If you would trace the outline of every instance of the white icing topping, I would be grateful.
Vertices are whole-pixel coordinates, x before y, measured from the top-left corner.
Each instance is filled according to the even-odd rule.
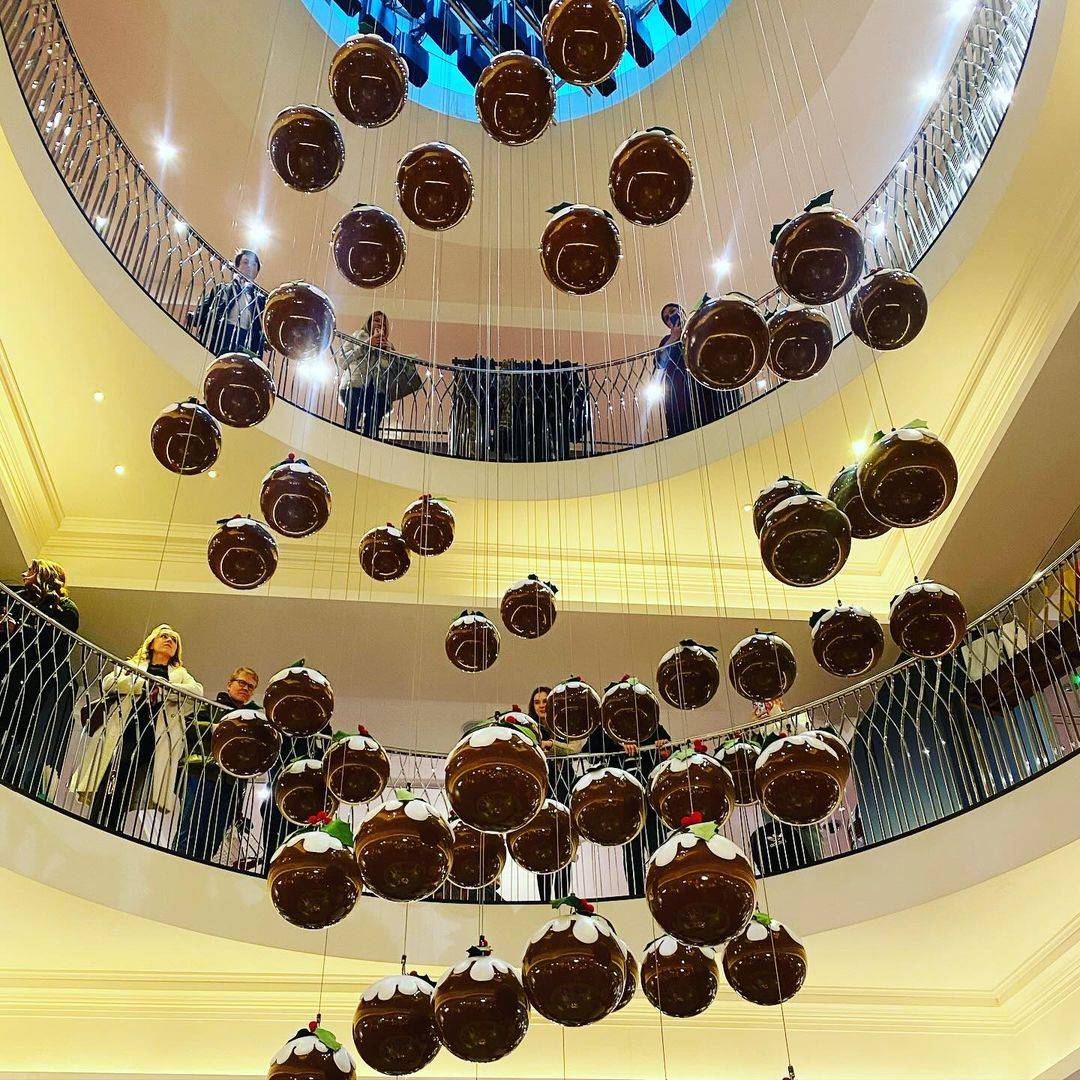
[[[741,858],[745,860],[745,855],[730,839],[718,832],[707,842],[692,832],[676,833],[667,839],[649,858],[648,864],[664,867],[673,861],[681,849],[689,849],[704,841],[710,852],[716,857],[728,861]]]
[[[624,770],[612,767],[605,767],[591,770],[581,777],[576,783],[571,791],[576,792],[588,786],[595,781],[605,776],[619,777],[629,780],[644,791],[644,787],[641,781],[631,773]]]
[[[650,783],[654,782],[659,775],[668,770],[674,773],[681,773],[687,771],[691,765],[719,765],[715,758],[708,755],[695,752],[689,758],[681,758],[673,756],[655,766],[650,775],[649,779]]]
[[[177,402],[164,408],[161,413],[162,416],[172,412],[177,409],[191,411],[193,412],[201,407],[198,402],[186,401]]]
[[[554,590],[545,582],[529,578],[525,578],[517,581],[511,584],[506,591],[508,592],[515,591],[519,589],[532,586],[543,592],[554,594]]]
[[[811,501],[810,496],[806,494],[797,494],[791,496],[777,504],[770,513],[770,515],[778,511],[783,508],[791,508],[807,504]]]
[[[409,996],[420,994],[430,997],[434,994],[434,987],[425,980],[413,975],[401,974],[395,974],[383,978],[367,988],[362,995],[362,1001],[369,1002],[376,1000],[387,1001],[396,994],[401,994]]]
[[[320,771],[323,767],[322,761],[318,759],[299,759],[288,764],[282,771],[283,773],[296,774],[303,772],[307,770],[314,771]]]
[[[403,534],[397,527],[388,524],[383,526],[378,526],[368,531],[362,538],[362,542],[378,534],[386,534],[395,538],[401,538]]]
[[[741,752],[748,752],[757,755],[759,752],[759,748],[753,744],[743,741],[739,741],[726,748],[722,748],[717,751],[717,757],[721,758]]]
[[[516,740],[525,744],[543,757],[542,751],[528,736],[512,728],[494,724],[488,724],[477,729],[462,738],[451,752],[451,757],[465,745],[475,748],[480,748],[492,746],[497,742],[510,742]],[[532,724],[531,718],[525,717],[517,723],[527,723],[531,728]]]
[[[548,932],[559,933],[571,930],[575,939],[584,944],[594,944],[600,936],[613,937],[612,930],[606,919],[593,915],[576,913],[566,904],[559,909],[559,915],[539,928],[529,940],[534,944],[541,940]]]
[[[730,657],[734,657],[737,652],[753,641],[763,639],[782,648],[786,646],[786,643],[780,636],[770,632],[765,633],[757,633],[746,637],[736,644],[731,651]]]
[[[363,750],[379,752],[381,749],[380,744],[373,738],[358,733],[341,740],[332,745],[336,746],[344,744],[350,750],[358,751]]]
[[[818,629],[835,616],[839,614],[854,614],[860,617],[871,617],[871,613],[866,609],[857,605],[851,605],[839,604],[836,607],[825,612],[815,624],[812,630],[812,635],[817,633]]]
[[[759,493],[759,498],[765,495],[776,491],[788,489],[799,485],[799,482],[792,479],[778,479]]]
[[[493,629],[498,637],[498,633],[497,629],[494,625],[486,616],[469,614],[471,615],[464,615],[455,620],[451,625],[451,630],[455,627],[475,624],[480,623],[485,623]]]
[[[933,594],[941,594],[959,598],[958,594],[952,589],[931,580],[914,583],[895,597],[890,605],[890,609],[906,596],[922,593]]]
[[[759,755],[755,763],[755,769],[759,769],[775,753],[784,748],[803,745],[826,752],[835,759],[839,761],[839,755],[836,749],[828,741],[835,738],[825,733],[814,730],[810,730],[803,733],[787,736],[770,743]]]
[[[697,655],[703,655],[715,659],[714,654],[697,643],[690,645],[680,645],[673,648],[666,653],[662,658],[660,662],[661,665],[672,659],[679,653],[688,652]]]
[[[225,527],[236,528],[247,526],[253,526],[262,531],[266,531],[263,525],[255,519],[244,516],[237,516],[229,519],[225,522]]]
[[[297,461],[290,462],[286,461],[274,467],[269,470],[261,482],[263,484],[272,477],[280,473],[290,473],[298,475],[311,475],[316,477],[320,481],[324,480],[317,471],[308,464]]]
[[[643,956],[647,956],[654,952],[658,952],[661,956],[668,957],[672,956],[681,948],[691,949],[695,948],[709,959],[715,959],[716,952],[714,948],[683,945],[670,935],[665,935],[648,944],[644,951]]]
[[[624,690],[632,687],[635,693],[644,694],[654,697],[651,691],[647,685],[639,681],[632,684],[627,679],[614,684],[607,689],[602,696],[605,702],[611,695],[620,690]]]
[[[756,919],[752,919],[743,933],[748,941],[764,941],[769,933],[778,933],[784,929],[796,944],[802,945],[801,940],[789,929],[775,919],[771,919],[767,927],[761,922]]]
[[[440,988],[451,975],[459,975],[467,971],[473,980],[479,982],[491,982],[495,977],[496,973],[503,974],[511,973],[520,983],[520,976],[515,968],[499,958],[491,957],[469,957],[459,962],[445,972],[436,986]]]
[[[258,721],[264,723],[269,723],[263,710],[252,708],[241,708],[232,710],[222,716],[220,720],[251,721]]]
[[[556,685],[550,692],[551,694],[564,693],[568,690],[576,690],[584,688],[593,696],[599,697],[591,686],[582,680],[578,679],[569,679]]]
[[[304,666],[300,667],[289,667],[276,672],[267,683],[267,687],[290,676],[299,675],[320,686],[331,687],[328,680],[321,672],[309,667]]]
[[[447,513],[452,520],[453,518],[452,509],[447,503],[440,499],[433,497],[415,500],[407,510],[422,509],[425,503],[430,507],[435,506],[439,507]]]
[[[439,818],[445,821],[445,817],[439,809],[421,798],[416,798],[403,802],[395,798],[390,798],[368,809],[360,824],[365,824],[383,811],[392,812],[404,807],[406,816],[415,821],[423,821],[433,817]]]
[[[899,428],[895,430],[896,437],[902,441],[918,442],[924,438],[936,440],[940,437],[927,429],[915,428]]]
[[[284,841],[275,852],[271,859],[276,859],[285,848],[299,844],[306,852],[315,854],[324,853],[330,850],[346,850],[343,842],[330,834],[320,829],[299,833]]]

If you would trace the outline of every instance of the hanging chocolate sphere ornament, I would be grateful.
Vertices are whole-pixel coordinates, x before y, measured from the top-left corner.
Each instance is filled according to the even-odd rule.
[[[918,419],[899,428],[877,433],[858,465],[858,486],[865,508],[875,518],[891,527],[910,528],[923,525],[935,519],[949,506],[956,492],[958,478],[956,462],[947,446]]]
[[[519,711],[513,710],[499,715],[462,738],[447,757],[444,784],[447,798],[453,810],[464,822],[481,831],[502,833],[521,827],[535,816],[543,804],[547,791],[548,776],[546,759],[535,734],[526,723],[528,718]]]
[[[573,741],[585,738],[593,732],[601,721],[601,698],[592,687],[577,676],[572,676],[554,686],[548,694],[547,705],[547,722],[552,732],[560,738]]]
[[[207,555],[209,567],[216,578],[230,588],[243,591],[254,589],[268,581],[276,569],[278,561],[277,544],[269,530],[261,522],[239,515],[218,521],[219,528],[208,541]]]
[[[370,1068],[383,1075],[399,1076],[412,1075],[434,1060],[442,1047],[435,1029],[433,1006],[434,982],[425,975],[411,972],[388,976],[375,982],[364,991],[355,1011],[352,1028],[354,1044],[360,1057]]]
[[[690,639],[685,639],[663,656],[658,666],[656,680],[658,692],[664,701],[676,708],[686,710],[699,708],[707,704],[715,694],[720,682],[720,670],[714,647],[702,645]]]
[[[801,826],[816,824],[832,815],[841,804],[850,773],[851,757],[845,743],[831,731],[820,729],[777,737],[766,743],[755,764],[755,782],[761,804],[770,815],[787,824]]]
[[[702,822],[700,811],[684,817],[684,828],[670,836],[649,858],[646,871],[645,894],[650,912],[661,928],[687,945],[717,946],[742,931],[755,909],[755,879],[752,865],[739,848],[717,830],[716,822]]]
[[[321,759],[302,759],[291,762],[282,768],[274,782],[273,795],[277,809],[287,820],[295,824],[304,824],[318,814],[329,811],[329,796],[326,788],[324,768]]]
[[[574,827],[585,839],[602,846],[619,846],[633,840],[644,827],[646,815],[645,790],[640,780],[630,772],[615,767],[604,767],[589,771],[577,781],[571,793],[570,808]]]
[[[882,535],[888,531],[889,526],[879,521],[870,514],[862,500],[858,484],[858,464],[851,464],[842,469],[832,484],[827,497],[848,517],[852,539],[871,539]]]
[[[655,767],[649,777],[649,800],[654,810],[669,829],[678,829],[686,816],[698,810],[706,820],[715,821],[719,827],[727,821],[735,807],[735,787],[733,778],[727,768],[714,757],[708,754],[702,741],[696,739],[693,748],[681,749]]]
[[[348,122],[365,128],[380,128],[396,118],[404,106],[408,93],[408,68],[402,56],[394,46],[374,33],[355,34],[345,40],[331,60],[328,78],[330,92],[338,110]]]
[[[857,606],[838,603],[835,608],[817,611],[810,617],[812,650],[816,661],[824,670],[838,677],[852,678],[867,675],[880,660],[884,649],[884,635],[880,625],[867,609]]]
[[[327,814],[320,814],[311,824],[315,827],[292,836],[275,852],[270,861],[267,880],[272,902],[279,914],[291,924],[309,929],[323,929],[338,922],[351,912],[361,892],[361,875],[351,850],[352,836],[348,826],[338,819],[331,820]]]
[[[651,689],[644,683],[629,675],[625,675],[620,679],[607,685],[601,701],[601,722],[606,733],[617,742],[640,745],[650,742],[658,727],[660,717],[659,702]]]
[[[769,353],[769,330],[753,299],[737,292],[714,298],[705,295],[701,303],[687,318],[682,338],[687,369],[698,381],[712,389],[733,390],[746,384],[762,370]]]
[[[537,814],[523,826],[506,834],[506,842],[511,858],[524,869],[534,874],[551,874],[563,869],[573,861],[578,847],[578,835],[573,825],[570,810],[563,804],[549,797],[544,802]]]
[[[218,422],[237,428],[247,428],[261,423],[270,412],[276,397],[273,377],[268,366],[259,357],[243,352],[225,353],[210,362],[204,374],[203,391],[207,409]]]
[[[317,1020],[297,1032],[273,1057],[266,1075],[268,1080],[355,1080],[355,1065],[350,1054],[330,1031],[320,1026]]]
[[[729,660],[728,676],[732,686],[740,696],[756,702],[772,701],[783,697],[794,684],[797,670],[794,652],[786,641],[774,633],[755,631],[755,633],[739,642],[732,650]]]
[[[400,530],[390,523],[385,526],[378,526],[371,529],[362,537],[358,547],[359,560],[362,569],[370,577],[377,581],[391,581],[399,579],[407,573],[411,564],[409,552]]]
[[[966,635],[968,623],[966,611],[958,594],[951,589],[932,580],[916,581],[891,600],[889,626],[892,639],[905,652],[918,658],[929,659],[941,657],[956,649]]]
[[[787,928],[763,913],[757,911],[742,933],[727,943],[723,957],[724,975],[731,988],[747,1001],[764,1006],[774,1006],[790,1000],[801,988],[805,980],[807,968],[806,950],[800,940]]]
[[[352,284],[365,288],[380,288],[394,281],[405,264],[407,249],[405,233],[393,215],[377,206],[366,204],[357,204],[338,221],[331,234],[331,248],[336,266],[343,277]]]
[[[623,993],[614,1011],[619,1011],[629,1004],[635,995],[639,974],[639,967],[636,959],[624,940],[620,939],[625,953],[625,979]]]
[[[549,209],[551,216],[542,233],[539,250],[542,268],[549,282],[560,291],[574,295],[587,295],[599,291],[613,278],[622,257],[622,246],[618,228],[612,216],[606,211],[583,204],[562,203]]]
[[[397,198],[406,216],[417,226],[432,231],[442,231],[457,225],[466,215],[472,206],[474,191],[473,175],[467,160],[456,148],[441,142],[428,142],[413,148],[400,160],[396,180]]]
[[[786,585],[808,587],[822,584],[836,575],[844,565],[850,552],[851,540],[850,525],[845,515],[828,499],[816,493],[792,495],[772,509],[766,517],[760,537],[760,550],[763,563],[772,576]]]
[[[207,470],[216,462],[221,446],[221,432],[217,421],[211,413],[193,397],[184,402],[178,402],[165,408],[152,425],[150,436],[151,448],[158,461],[169,471],[185,476],[196,475]]]
[[[271,127],[268,140],[268,152],[273,169],[287,186],[303,193],[315,193],[326,189],[339,177],[344,163],[345,147],[338,124],[331,114],[317,106],[304,104],[290,107],[279,112]]]
[[[290,453],[286,459],[271,469],[263,479],[260,497],[260,508],[268,524],[279,533],[291,538],[301,538],[316,532],[326,524],[330,515],[332,501],[329,487],[324,478],[304,460]]]
[[[550,630],[557,616],[555,596],[559,589],[551,583],[543,581],[534,573],[510,585],[504,593],[500,605],[500,613],[505,627],[516,636],[533,639],[543,636]]]
[[[761,748],[759,744],[743,738],[733,738],[724,742],[716,751],[716,758],[730,773],[734,782],[735,800],[738,805],[748,805],[757,802],[757,792],[754,783],[754,767]]]
[[[650,942],[645,948],[641,968],[641,984],[646,997],[655,1008],[665,1015],[678,1018],[686,1018],[698,1015],[706,1010],[714,1001],[719,985],[719,973],[713,948],[683,944],[669,934]]]
[[[537,59],[519,50],[511,50],[495,56],[480,75],[475,88],[475,107],[482,127],[495,141],[510,146],[520,146],[533,142],[543,134],[553,119],[555,108],[555,87],[551,72]]]
[[[437,556],[449,549],[454,540],[455,522],[454,515],[446,502],[425,493],[407,507],[402,517],[401,528],[402,537],[408,549],[413,553],[424,557]]]
[[[685,145],[672,130],[662,127],[654,127],[633,133],[615,152],[609,171],[609,192],[616,210],[633,223],[644,226],[657,226],[672,220],[683,209],[692,191],[694,176],[693,165]]]
[[[281,735],[271,724],[262,710],[255,708],[241,708],[229,711],[213,724],[211,735],[211,750],[213,758],[225,773],[241,779],[251,779],[268,771],[276,762],[281,749]]]
[[[852,332],[863,342],[872,348],[884,351],[898,349],[910,343],[921,331],[927,318],[928,304],[926,293],[920,281],[907,270],[879,268],[871,271],[854,292],[849,305],[849,316]]]
[[[545,56],[551,68],[560,79],[577,86],[592,86],[607,80],[615,71],[626,49],[627,41],[626,19],[614,0],[553,0],[542,22],[542,37]]]
[[[264,709],[271,723],[288,736],[309,737],[322,731],[329,722],[333,711],[335,698],[331,684],[321,672],[306,665],[304,660],[300,659],[290,666],[275,673],[267,684],[264,696]]]
[[[437,983],[433,1002],[436,1029],[443,1045],[459,1059],[476,1063],[492,1062],[505,1057],[521,1043],[529,1027],[529,1005],[519,973],[508,963],[492,956],[486,939],[481,935],[478,945],[468,948],[468,957],[447,970]]]
[[[839,300],[855,287],[862,275],[865,261],[863,238],[856,223],[829,203],[834,192],[829,191],[811,201],[801,214],[774,227],[770,239],[773,245],[772,268],[777,283],[788,295],[801,303],[820,306]]]
[[[595,914],[592,905],[572,895],[551,905],[556,911],[556,917],[539,928],[531,937],[522,961],[522,977],[529,1004],[546,1019],[564,1026],[577,1027],[597,1022],[614,1011],[622,1000],[626,979],[626,951],[607,919]]]
[[[807,379],[823,369],[830,359],[833,346],[832,324],[824,313],[815,309],[787,307],[778,311],[767,319],[770,337],[768,367],[781,379],[796,381]]]
[[[445,651],[450,662],[460,670],[471,673],[486,670],[497,660],[500,646],[500,636],[495,624],[479,611],[465,610],[449,627],[445,640]]]
[[[434,893],[447,880],[453,844],[453,837],[447,820],[436,807],[405,789],[397,789],[393,796],[368,811],[356,833],[355,842],[356,861],[365,885],[377,895],[385,899],[400,901],[420,900]]]
[[[802,481],[781,475],[778,480],[761,491],[755,499],[752,509],[752,518],[755,535],[760,537],[768,513],[783,501],[795,495],[813,493],[813,489]]]
[[[269,346],[295,363],[316,358],[328,349],[336,327],[336,319],[332,301],[322,289],[303,281],[293,281],[278,286],[267,295],[262,320],[265,337]]]
[[[505,864],[507,848],[503,837],[496,833],[485,833],[473,828],[457,818],[451,818],[449,823],[453,839],[450,865],[448,875],[450,882],[464,889],[480,889],[497,881],[501,875]]]
[[[362,725],[355,735],[337,731],[323,757],[326,785],[332,796],[340,802],[351,805],[369,802],[379,797],[388,783],[390,771],[389,760],[383,748]]]

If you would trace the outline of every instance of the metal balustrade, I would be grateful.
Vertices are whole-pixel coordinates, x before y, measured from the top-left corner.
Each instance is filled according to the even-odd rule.
[[[479,461],[547,461],[604,454],[654,442],[713,421],[773,391],[779,381],[769,373],[741,390],[718,395],[694,390],[688,414],[676,418],[674,431],[656,399],[655,349],[628,357],[553,368],[527,364],[504,367],[474,357],[447,364],[431,360],[413,361],[420,385],[359,430],[382,441],[431,453]],[[218,344],[220,326],[191,321],[207,296],[232,284],[235,270],[168,201],[118,134],[82,69],[55,0],[0,0],[0,23],[15,75],[45,148],[71,194],[104,243],[144,291],[172,319],[205,344]],[[854,216],[864,228],[868,265],[916,266],[946,226],[990,152],[1022,70],[1036,21],[1039,0],[976,0],[963,40],[937,98],[894,168]],[[334,377],[318,385],[301,366],[271,352],[266,354],[282,399],[337,426],[347,426]],[[338,332],[328,355],[338,373],[355,340]],[[837,342],[850,334],[845,307],[837,303],[827,309]],[[758,301],[768,314],[785,305],[786,297],[776,289]],[[242,301],[256,313],[266,296],[255,287]],[[372,383],[372,396],[399,388],[384,375]]]
[[[775,731],[828,726],[846,741],[852,757],[851,777],[840,809],[822,825],[796,828],[772,820],[757,803],[738,808],[723,829],[768,877],[887,842],[972,809],[1063,762],[1080,748],[1080,543],[971,626],[959,650],[938,661],[911,660],[790,714],[744,730],[743,736],[759,740]],[[68,631],[4,587],[0,623],[0,783],[101,829],[197,860],[260,876],[280,840],[293,828],[274,809],[270,783],[287,760],[321,755],[327,739],[289,740],[271,774],[256,781],[235,781],[206,759],[211,726],[225,708],[143,672]],[[652,815],[644,833],[622,850],[583,843],[569,873],[540,879],[512,865],[485,897],[493,902],[531,900],[567,891],[604,899],[640,894],[644,861],[661,840],[661,823]],[[399,748],[390,750],[392,787],[408,786],[445,809],[442,754]],[[554,794],[561,798],[590,765],[617,764],[647,774],[658,748],[646,747],[637,759],[579,754],[555,759]],[[434,899],[475,901],[477,894],[448,886]],[[732,732],[705,734],[709,748],[726,743]],[[356,821],[366,807],[339,807],[340,816]],[[377,731],[390,745],[394,733]]]

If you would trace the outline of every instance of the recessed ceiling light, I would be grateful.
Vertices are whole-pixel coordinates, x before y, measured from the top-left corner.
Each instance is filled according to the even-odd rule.
[[[861,459],[861,458],[868,448],[868,444],[866,440],[857,440],[852,443],[852,449],[855,454],[857,459]]]
[[[871,238],[878,239],[884,235],[886,228],[884,222],[879,221],[870,226],[868,232]]]
[[[96,391],[93,395],[93,400],[98,403],[104,402],[105,397],[104,392],[100,391]]]
[[[941,81],[940,77],[933,76],[926,78],[917,85],[916,92],[917,99],[927,104],[936,97],[941,86]]]
[[[178,218],[173,224],[172,227],[173,232],[178,236],[182,238],[186,236],[188,231],[188,226],[186,222]]]
[[[731,269],[731,260],[722,257],[713,261],[713,271],[716,276],[722,276],[730,273]]]
[[[209,479],[213,479],[217,478],[218,474],[216,470],[209,470],[208,475]]]
[[[106,216],[96,216],[94,220],[96,229],[100,231],[104,230],[109,225],[109,218]]]
[[[743,511],[746,512],[750,512],[751,508],[751,504],[744,504],[743,507]]]
[[[756,383],[757,389],[763,390],[767,388],[767,380],[763,378],[759,378]]]
[[[159,161],[163,164],[167,164],[174,160],[178,153],[178,149],[162,136],[157,140],[155,148]]]
[[[119,464],[114,466],[114,473],[118,476],[123,476],[126,471],[125,465]]]
[[[252,218],[248,220],[246,228],[246,240],[252,247],[257,248],[267,243],[271,238],[272,234],[270,229],[266,222],[259,218]]]

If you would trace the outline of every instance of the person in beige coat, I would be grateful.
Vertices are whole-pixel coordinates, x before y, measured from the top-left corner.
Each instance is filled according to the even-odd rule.
[[[164,623],[153,630],[125,666],[118,665],[101,681],[102,701],[92,715],[103,715],[103,722],[92,732],[70,785],[78,800],[91,805],[90,819],[112,831],[120,831],[127,813],[134,808],[138,795],[138,807],[169,813],[176,807],[176,775],[186,744],[185,730],[201,702],[202,687],[183,666],[181,636]]]

